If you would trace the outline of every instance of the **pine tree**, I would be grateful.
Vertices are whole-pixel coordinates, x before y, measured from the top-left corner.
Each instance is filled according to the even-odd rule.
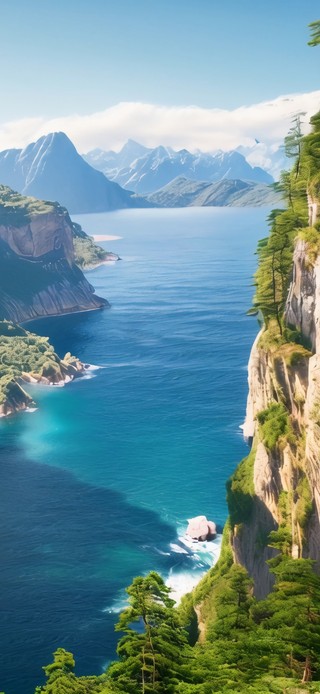
[[[320,44],[320,19],[309,24],[310,31],[311,35],[310,41],[308,43],[309,46],[315,46]]]
[[[108,675],[121,692],[128,694],[146,694],[150,692],[157,692],[161,694],[168,694],[173,691],[178,680],[183,680],[187,670],[186,664],[190,655],[190,649],[187,643],[187,634],[181,626],[177,613],[174,609],[174,602],[169,596],[170,590],[156,572],[150,572],[147,577],[136,577],[132,584],[127,590],[129,597],[129,605],[120,616],[116,630],[126,632],[119,642],[117,652],[121,660],[110,667]]]

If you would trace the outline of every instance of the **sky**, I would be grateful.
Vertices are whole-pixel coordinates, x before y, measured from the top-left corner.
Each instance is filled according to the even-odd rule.
[[[0,124],[0,148],[19,147],[54,129],[65,130],[81,152],[97,147],[118,149],[130,137],[150,146],[161,144],[209,151],[217,148],[230,149],[238,144],[247,145],[257,137],[270,144],[281,141],[289,127],[292,114],[298,110],[307,112],[307,117],[320,107],[320,48],[308,48],[309,23],[320,18],[320,0],[160,0],[0,0],[0,87],[1,101]]]

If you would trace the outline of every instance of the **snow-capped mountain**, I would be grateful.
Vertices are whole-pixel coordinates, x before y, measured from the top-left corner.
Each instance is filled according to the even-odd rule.
[[[258,166],[271,173],[275,180],[279,180],[281,170],[290,169],[292,165],[292,161],[286,157],[283,144],[269,144],[256,140],[252,146],[238,146],[237,151],[243,155],[251,166]]]
[[[198,152],[194,154],[185,149],[178,151],[162,146],[151,149],[146,148],[135,142],[129,140],[119,153],[94,150],[84,155],[86,161],[104,173],[109,178],[127,189],[132,190],[139,194],[149,194],[166,185],[179,176],[183,176],[190,180],[208,181],[212,182],[224,179],[238,179],[263,183],[273,183],[273,177],[259,166],[252,166],[240,152],[236,151],[224,152],[220,151],[213,154]]]
[[[68,208],[70,213],[100,212],[109,210],[137,206],[128,190],[124,190],[115,182],[110,181],[101,173],[87,163],[78,153],[70,139],[62,132],[48,134],[23,149],[11,149],[0,152],[0,182],[9,186],[20,193],[48,200],[57,201]]]

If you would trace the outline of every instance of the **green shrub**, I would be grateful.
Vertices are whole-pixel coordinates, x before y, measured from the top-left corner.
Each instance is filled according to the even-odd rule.
[[[282,403],[272,402],[269,407],[259,413],[257,417],[259,424],[259,429],[262,440],[266,448],[271,451],[281,442],[281,439],[290,440],[292,443],[294,438],[293,432],[289,418],[288,412]]]
[[[255,455],[255,451],[253,448],[247,457],[241,461],[236,470],[227,482],[227,499],[230,517],[230,521],[232,526],[246,522],[250,520],[253,507],[254,488],[253,475],[253,471]]]

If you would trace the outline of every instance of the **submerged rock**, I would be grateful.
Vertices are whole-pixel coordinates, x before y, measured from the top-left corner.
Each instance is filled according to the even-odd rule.
[[[210,521],[204,516],[198,516],[188,520],[187,534],[193,539],[196,539],[202,541],[213,539],[216,535],[216,526],[214,522]]]

